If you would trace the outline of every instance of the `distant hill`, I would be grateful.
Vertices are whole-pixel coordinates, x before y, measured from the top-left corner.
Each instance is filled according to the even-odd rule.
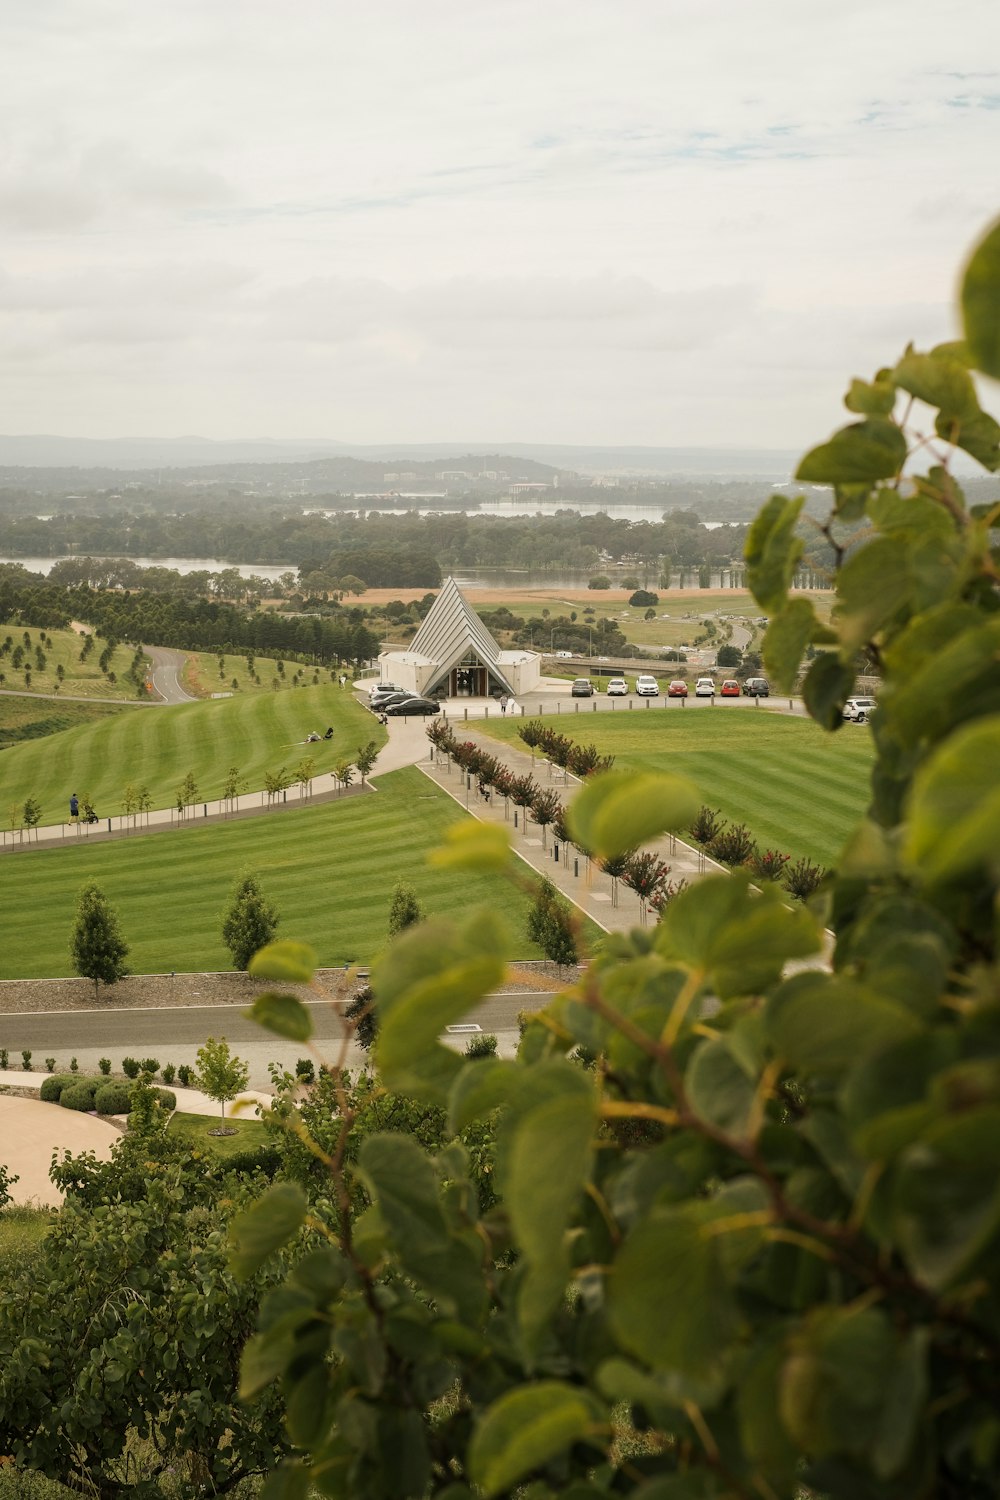
[[[263,466],[296,464],[341,458],[397,466],[409,459],[415,465],[465,467],[475,459],[485,467],[496,467],[522,459],[544,467],[587,474],[680,475],[781,478],[789,475],[798,457],[793,450],[560,445],[511,442],[471,443],[467,442],[351,444],[325,439],[248,439],[216,440],[199,437],[95,439],[42,435],[0,435],[0,467],[10,469],[64,469],[143,472],[229,466]]]

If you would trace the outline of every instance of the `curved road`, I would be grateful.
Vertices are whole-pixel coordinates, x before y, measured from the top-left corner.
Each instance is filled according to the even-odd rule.
[[[180,683],[179,674],[186,660],[186,653],[167,648],[144,645],[142,649],[153,662],[151,678],[154,690],[164,703],[177,703],[199,701],[185,691]]]

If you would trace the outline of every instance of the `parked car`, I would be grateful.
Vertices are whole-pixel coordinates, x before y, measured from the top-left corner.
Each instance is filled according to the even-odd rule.
[[[675,679],[668,684],[667,697],[675,697],[686,698],[688,694],[688,686],[685,680]]]
[[[728,679],[723,681],[720,692],[720,696],[727,697],[740,697],[740,685],[738,681],[734,679]]]
[[[405,699],[414,697],[418,695],[406,690],[401,689],[390,693],[382,693],[371,696],[370,705],[373,712],[377,713],[386,711],[389,707]]]
[[[659,685],[656,678],[650,674],[641,674],[636,678],[635,691],[637,695],[647,697],[659,696]]]
[[[578,678],[573,681],[571,692],[571,696],[576,697],[590,697],[594,695],[594,688],[590,678]]]
[[[568,650],[559,650],[555,652],[556,658],[569,660],[572,659],[574,653]]]
[[[423,697],[409,696],[386,707],[384,711],[387,716],[435,715],[441,712],[440,703],[432,699]]]
[[[763,697],[768,697],[770,692],[768,680],[762,677],[752,677],[746,679],[743,685],[743,694],[748,696]]]
[[[714,696],[716,691],[714,680],[710,677],[702,677],[697,680],[695,687],[695,696]]]
[[[368,692],[370,697],[380,693],[386,693],[402,691],[400,685],[390,682],[384,682],[373,680],[368,686]]]
[[[859,723],[866,723],[876,706],[876,700],[871,697],[854,697],[847,700],[842,711],[843,720]]]
[[[623,696],[628,694],[628,687],[625,677],[617,676],[609,679],[606,691],[608,696]]]

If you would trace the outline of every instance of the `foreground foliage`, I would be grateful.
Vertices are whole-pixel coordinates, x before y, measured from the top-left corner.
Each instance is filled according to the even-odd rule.
[[[251,1402],[281,1385],[295,1457],[277,1471],[270,1496],[466,1496],[636,1495],[641,1500],[791,1499],[804,1489],[845,1500],[993,1496],[1000,1485],[1000,979],[997,963],[1000,717],[998,568],[990,537],[1000,506],[969,512],[946,461],[953,443],[994,471],[1000,463],[1000,427],[979,409],[968,366],[1000,376],[1000,227],[975,254],[964,285],[968,343],[904,358],[847,394],[857,420],[804,459],[801,478],[834,485],[837,509],[824,530],[838,555],[837,605],[828,627],[789,588],[798,556],[796,500],[770,500],[747,543],[751,585],[772,620],[765,649],[770,674],[787,682],[807,644],[819,648],[805,684],[811,714],[834,730],[862,649],[882,666],[884,686],[872,727],[877,754],[871,809],[827,883],[822,909],[789,908],[772,882],[755,892],[746,873],[709,878],[672,896],[657,927],[609,938],[585,976],[527,1025],[517,1061],[461,1058],[437,1037],[504,976],[508,934],[489,910],[456,925],[432,920],[404,933],[373,973],[380,1022],[375,1058],[384,1086],[445,1111],[453,1135],[496,1114],[496,1205],[484,1204],[463,1143],[424,1144],[391,1124],[346,1151],[358,1105],[336,1072],[337,1118],[320,1141],[299,1121],[299,1138],[325,1170],[327,1203],[284,1181],[234,1225],[234,1269],[248,1278],[308,1226],[326,1237],[267,1300],[242,1364],[242,1395]],[[608,775],[589,782],[567,812],[571,833],[605,862],[693,819],[700,803],[692,787],[671,777]],[[511,855],[501,828],[461,825],[439,858],[454,869],[505,871]],[[278,944],[255,959],[255,973],[279,983],[309,979],[310,957],[297,944]],[[277,992],[256,1001],[257,1018],[283,1036],[308,1040],[309,1013]],[[903,479],[911,448],[925,449],[909,398],[931,407],[938,440],[929,474]],[[790,960],[818,962],[824,919],[835,929],[834,964],[785,975]]]

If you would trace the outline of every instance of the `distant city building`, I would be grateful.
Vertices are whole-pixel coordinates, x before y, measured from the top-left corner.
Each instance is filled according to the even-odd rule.
[[[383,652],[379,658],[380,678],[422,695],[433,694],[449,698],[482,697],[504,693],[516,698],[538,687],[541,673],[541,657],[537,652],[522,650],[502,650],[460,590],[453,577],[448,577],[408,649]]]
[[[522,481],[516,482],[510,486],[509,491],[510,495],[515,495],[533,492],[543,492],[552,489],[554,486],[547,483]]]
[[[471,477],[469,473],[465,471],[442,471],[435,474],[435,478],[439,480],[467,480]]]

